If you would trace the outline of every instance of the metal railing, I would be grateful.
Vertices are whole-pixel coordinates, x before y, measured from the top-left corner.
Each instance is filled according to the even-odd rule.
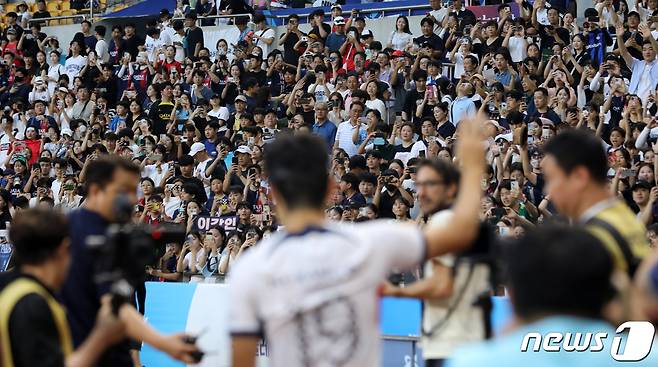
[[[76,14],[72,15],[60,16],[55,17],[41,18],[35,18],[28,20],[28,24],[33,23],[39,23],[46,22],[47,26],[50,26],[50,21],[57,21],[64,20],[81,18],[81,20],[85,20],[88,19],[89,14]]]
[[[393,11],[404,10],[408,11],[408,16],[411,16],[411,12],[418,9],[429,8],[429,5],[412,5],[410,6],[400,6],[381,8],[359,9],[358,11],[361,13],[377,13],[381,12],[383,17],[385,15],[384,13],[388,11]],[[304,10],[308,9],[312,11],[308,12],[302,13],[296,13],[301,17],[307,17],[311,15],[313,10],[318,8],[303,8]],[[286,14],[287,15],[266,15],[266,17],[271,17],[279,19],[285,19],[290,15]]]
[[[237,14],[221,15],[199,16],[198,15],[197,22],[197,26],[200,26],[200,24],[202,20],[216,19],[226,19],[242,17],[248,17],[250,23],[253,19],[253,14],[247,13],[243,14]],[[172,18],[172,21],[177,20],[182,20],[186,19],[183,17],[177,17],[179,18]]]

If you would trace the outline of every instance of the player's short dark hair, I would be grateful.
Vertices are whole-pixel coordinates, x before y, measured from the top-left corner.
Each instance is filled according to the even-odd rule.
[[[609,280],[613,270],[613,264],[611,256],[598,239],[585,230],[566,226],[548,225],[529,232],[525,237],[509,245],[505,258],[508,281],[512,292],[510,292],[516,313],[525,319],[547,314],[567,314],[600,319],[602,307],[614,296],[614,290]]]
[[[328,188],[328,153],[326,145],[319,137],[308,134],[294,135],[285,133],[277,136],[275,141],[267,145],[264,152],[265,164],[265,169],[269,174],[271,183],[281,196],[288,208],[322,208]]]
[[[570,174],[576,167],[581,166],[586,168],[594,181],[601,183],[605,183],[607,178],[608,164],[606,155],[599,138],[587,131],[573,129],[558,134],[547,142],[543,150],[544,154],[554,157],[558,165],[566,174]]]
[[[131,161],[115,156],[103,156],[97,160],[95,160],[88,165],[86,172],[86,184],[88,188],[95,184],[102,188],[112,181],[115,173],[118,170],[123,170],[140,175],[140,168]]]
[[[15,259],[18,264],[31,264],[36,265],[41,264],[48,260],[61,245],[63,240],[69,236],[68,222],[65,216],[53,210],[37,209],[28,209],[17,213],[12,222],[9,232],[9,238],[15,249]]]

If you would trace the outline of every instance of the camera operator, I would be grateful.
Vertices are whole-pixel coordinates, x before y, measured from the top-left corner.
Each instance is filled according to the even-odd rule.
[[[423,335],[422,342],[423,354],[428,367],[441,366],[444,360],[450,356],[456,347],[466,342],[482,340],[485,336],[482,309],[473,304],[482,293],[488,290],[488,269],[486,265],[470,264],[466,261],[458,261],[457,254],[451,253],[428,260],[424,267],[424,278],[403,288],[396,287],[389,283],[384,284],[383,294],[391,296],[417,298],[425,300],[423,319]],[[452,215],[451,206],[457,196],[460,176],[458,170],[453,164],[440,160],[425,160],[420,163],[417,169],[416,187],[421,210],[424,217],[429,219],[432,224],[448,223]]]
[[[68,224],[64,216],[54,211],[38,209],[23,211],[15,218],[10,230],[10,237],[15,249],[17,271],[0,274],[0,322],[0,348],[2,352],[0,360],[3,367],[74,366],[92,366],[104,350],[122,339],[124,335],[124,329],[120,320],[114,317],[107,297],[100,302],[99,313],[92,318],[92,324],[87,336],[74,352],[64,309],[55,299],[54,292],[58,291],[64,282],[71,260]]]
[[[87,196],[83,207],[70,214],[72,259],[71,270],[62,291],[62,298],[67,308],[74,344],[79,346],[89,334],[93,326],[95,316],[100,306],[100,298],[109,292],[110,282],[99,284],[94,281],[95,262],[100,261],[94,257],[87,245],[87,237],[92,236],[105,236],[109,225],[118,220],[114,208],[117,198],[125,197],[133,205],[137,202],[136,193],[140,169],[129,161],[116,157],[103,157],[89,164],[86,171]],[[138,341],[143,341],[179,360],[189,363],[194,361],[189,354],[197,351],[196,346],[184,343],[182,335],[163,336],[147,325],[143,318],[133,306],[122,308],[121,317],[127,327],[126,332],[127,336]],[[133,366],[129,350],[131,345],[127,339],[103,355],[99,366],[128,367]]]

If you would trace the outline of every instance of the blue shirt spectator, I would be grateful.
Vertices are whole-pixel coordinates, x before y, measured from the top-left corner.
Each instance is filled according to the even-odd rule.
[[[330,152],[334,144],[337,131],[336,125],[327,119],[328,109],[326,103],[319,102],[315,104],[316,118],[316,122],[313,126],[313,133],[319,135],[327,144],[329,150]]]

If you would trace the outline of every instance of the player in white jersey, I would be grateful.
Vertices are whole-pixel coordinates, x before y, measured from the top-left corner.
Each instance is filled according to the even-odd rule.
[[[231,297],[229,325],[232,336],[233,366],[250,367],[255,365],[255,349],[261,337],[266,337],[270,352],[270,367],[320,366],[371,367],[379,365],[378,287],[392,270],[407,269],[429,258],[467,248],[476,236],[479,223],[480,183],[484,166],[484,146],[480,132],[482,120],[460,123],[458,156],[463,167],[459,195],[453,207],[454,215],[443,225],[428,225],[422,231],[415,226],[385,221],[377,221],[347,227],[325,221],[324,205],[335,184],[328,173],[328,156],[321,139],[310,135],[280,136],[265,151],[265,168],[270,177],[272,195],[277,205],[277,216],[287,231],[270,237],[246,253],[231,270],[229,285]]]

